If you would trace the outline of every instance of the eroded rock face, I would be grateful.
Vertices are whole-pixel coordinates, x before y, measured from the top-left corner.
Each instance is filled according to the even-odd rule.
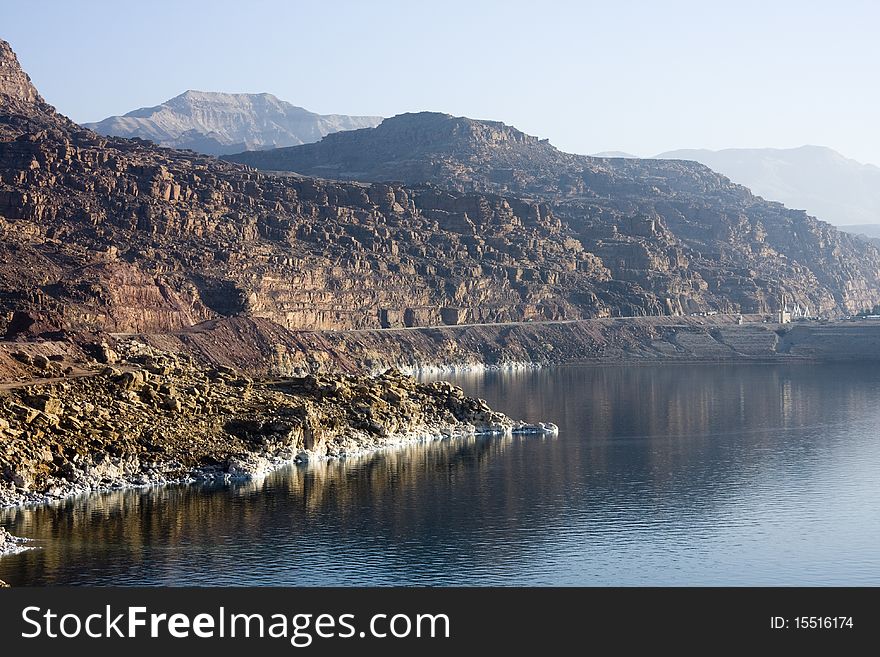
[[[143,141],[101,137],[70,122],[32,95],[15,60],[6,54],[6,99],[0,119],[0,333],[12,340],[37,335],[59,339],[78,331],[177,332],[208,320],[240,316],[266,318],[288,329],[351,329],[683,313],[709,308],[734,312],[768,312],[785,301],[814,313],[846,312],[880,301],[878,251],[805,216],[763,202],[703,167],[681,163],[649,164],[647,169],[560,154],[545,143],[500,124],[459,120],[408,118],[391,131],[413,155],[400,174],[447,185],[365,184],[268,175],[190,152],[161,149]],[[366,130],[325,142],[343,151],[353,142],[359,158],[384,157],[395,141],[389,138],[370,153]],[[514,191],[531,199],[494,194]]]
[[[63,330],[157,331],[181,329],[212,318],[245,314],[269,318],[288,328],[355,328],[608,315],[614,304],[639,303],[639,290],[624,283],[617,295],[602,288],[609,275],[607,268],[570,236],[547,208],[531,202],[383,184],[368,186],[266,176],[192,154],[160,149],[135,141],[101,138],[90,132],[71,130],[49,113],[6,123],[6,141],[0,142],[0,231],[4,289],[0,290],[0,306],[7,316],[5,328],[9,337],[45,333],[53,326]]]
[[[33,104],[44,104],[43,100],[27,75],[21,68],[15,54],[7,42],[0,40],[0,103],[5,106],[12,103]]]
[[[862,310],[880,293],[880,253],[815,218],[753,196],[747,189],[695,162],[584,157],[561,152],[546,142],[503,124],[427,112],[392,117],[377,127],[332,135],[315,144],[228,157],[262,169],[295,171],[301,174],[362,181],[399,180],[409,184],[431,183],[452,190],[525,196],[542,200],[591,254],[599,258],[611,275],[606,291],[625,281],[643,290],[642,302],[615,308],[623,314],[662,313],[681,314],[709,308],[741,312],[770,312],[783,302],[813,315]]]

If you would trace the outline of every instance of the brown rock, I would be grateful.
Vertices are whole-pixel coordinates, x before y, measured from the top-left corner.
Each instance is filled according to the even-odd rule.
[[[59,415],[63,412],[63,405],[60,399],[47,394],[42,394],[25,397],[24,402],[30,407],[48,414]]]

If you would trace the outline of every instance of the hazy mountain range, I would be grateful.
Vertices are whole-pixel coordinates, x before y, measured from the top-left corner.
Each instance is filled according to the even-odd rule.
[[[138,109],[121,116],[111,116],[99,122],[83,125],[106,136],[137,137],[150,140],[162,146],[193,150],[207,154],[214,155],[295,145],[316,141],[333,132],[376,126],[383,118],[373,116],[321,115],[291,104],[267,93],[254,94],[206,92],[190,90],[157,106]]]
[[[662,159],[678,159],[698,161],[727,176],[733,181],[747,186],[755,193],[769,200],[779,201],[792,208],[802,209],[823,220],[850,230],[855,225],[880,223],[880,167],[852,160],[829,148],[818,146],[804,146],[790,149],[769,149],[677,150],[663,153],[655,157]]]

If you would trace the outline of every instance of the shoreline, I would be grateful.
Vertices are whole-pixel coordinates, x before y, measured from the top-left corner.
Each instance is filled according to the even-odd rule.
[[[879,360],[880,322],[854,321],[771,323],[750,316],[741,324],[731,316],[704,317],[662,316],[475,325],[448,325],[401,329],[317,330],[289,330],[262,318],[240,317],[211,321],[174,333],[144,333],[131,336],[111,336],[110,341],[136,339],[155,348],[192,355],[199,362],[237,367],[262,375],[295,375],[330,367],[352,372],[365,371],[379,372],[391,367],[413,374],[442,375],[446,373],[530,369],[574,363],[582,364],[603,363],[735,362],[761,360],[773,362]]]
[[[459,388],[443,381],[423,382],[391,368],[379,374],[320,373],[288,378],[252,379],[231,367],[200,367],[189,358],[133,342],[111,355],[113,363],[87,376],[36,382],[6,389],[0,399],[0,508],[34,506],[89,493],[123,489],[256,478],[290,464],[368,454],[382,448],[446,438],[501,434],[556,435],[556,425],[516,421],[490,408],[484,400],[469,397]]]
[[[384,444],[367,447],[341,455],[311,455],[305,459],[301,453],[289,459],[279,456],[269,457],[254,455],[250,462],[253,467],[248,469],[243,461],[239,470],[231,473],[217,470],[195,470],[187,477],[157,480],[146,483],[137,480],[121,479],[102,486],[85,488],[75,485],[57,494],[32,495],[18,500],[0,497],[0,517],[10,510],[25,510],[48,505],[59,505],[77,498],[127,490],[148,490],[177,485],[217,485],[239,482],[258,481],[275,472],[291,466],[307,467],[311,464],[368,457],[382,452],[419,444],[447,440],[512,436],[554,437],[558,435],[558,427],[552,423],[531,424],[520,421],[512,425],[479,427],[466,424],[439,426],[390,437]],[[0,524],[0,559],[40,548],[36,545],[31,545],[32,539],[12,535]],[[0,579],[0,588],[9,587]]]
[[[558,427],[552,423],[527,423],[520,421],[511,425],[482,427],[465,424],[438,426],[391,436],[382,444],[367,446],[338,455],[323,455],[300,453],[292,457],[253,453],[235,461],[232,471],[216,468],[195,468],[187,476],[166,478],[161,475],[146,482],[141,476],[125,477],[97,486],[73,483],[58,492],[48,493],[23,493],[18,496],[7,494],[0,496],[0,513],[10,509],[24,509],[63,502],[82,496],[126,490],[144,490],[174,485],[217,484],[258,480],[288,466],[307,466],[312,463],[336,461],[365,457],[384,451],[424,443],[477,437],[534,436],[552,437],[558,435]],[[26,546],[14,552],[4,552],[0,546],[0,556],[30,549]],[[7,533],[15,542],[25,542],[30,539],[15,537]]]
[[[570,366],[608,367],[683,364],[804,364],[877,358],[880,323],[849,322],[778,325],[763,323],[733,324],[721,317],[705,318],[637,318],[379,331],[290,333],[287,344],[264,345],[261,320],[246,318],[211,323],[187,333],[185,342],[172,335],[108,336],[98,347],[69,342],[25,342],[0,344],[0,366],[6,365],[0,407],[0,508],[33,507],[88,494],[127,489],[254,479],[291,464],[367,454],[386,448],[450,437],[498,433],[554,433],[555,426],[521,425],[438,378],[448,375],[527,371]]]
[[[480,362],[454,363],[443,365],[401,366],[396,369],[409,376],[418,377],[425,377],[464,374],[478,374],[488,372],[504,372],[531,371],[543,369],[551,365],[538,362],[516,361],[489,364]]]

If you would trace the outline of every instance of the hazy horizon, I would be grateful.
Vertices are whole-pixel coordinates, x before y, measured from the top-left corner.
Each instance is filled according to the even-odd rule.
[[[9,41],[44,98],[77,122],[90,122],[161,103],[187,90],[268,93],[317,113],[389,116],[409,111],[428,110],[506,122],[572,153],[622,151],[647,156],[678,149],[789,148],[810,144],[826,146],[860,162],[880,164],[880,134],[871,129],[880,91],[870,83],[880,52],[874,33],[880,4],[851,0],[831,6],[818,2],[738,3],[730,8],[689,1],[656,4],[643,2],[598,3],[450,2],[439,9],[401,2],[281,2],[265,0],[242,5],[230,1],[120,5],[101,0],[78,4],[39,0],[5,6],[2,37]]]

